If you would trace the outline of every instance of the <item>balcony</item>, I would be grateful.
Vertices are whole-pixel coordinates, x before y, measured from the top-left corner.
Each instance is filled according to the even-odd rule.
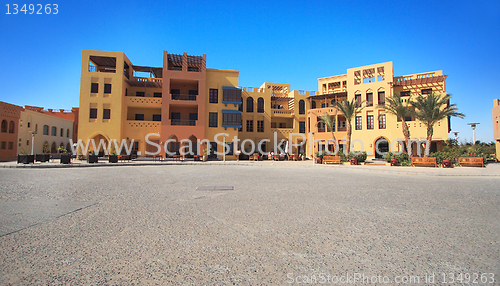
[[[280,109],[272,109],[272,116],[283,117],[293,117],[294,113],[294,110]]]
[[[158,88],[162,88],[163,79],[161,78],[141,77],[134,77],[130,80],[126,80],[126,81],[130,86],[141,87]]]
[[[197,124],[197,120],[185,120],[175,119],[171,119],[171,125],[174,126],[196,126]]]
[[[197,95],[181,94],[171,94],[171,98],[172,100],[187,101],[196,101],[197,99]]]
[[[153,97],[145,97],[127,96],[126,99],[126,105],[132,107],[153,107],[160,108],[161,106],[162,99],[161,98]]]
[[[151,121],[133,120],[127,120],[128,126],[128,127],[133,128],[142,128],[140,129],[147,128],[156,129],[160,128],[161,122],[159,121]]]

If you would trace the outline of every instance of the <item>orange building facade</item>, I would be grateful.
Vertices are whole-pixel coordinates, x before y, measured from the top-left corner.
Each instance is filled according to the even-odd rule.
[[[19,106],[3,102],[0,102],[0,121],[1,125],[0,134],[0,160],[11,160],[17,157],[18,151],[17,144],[18,146],[18,130],[19,122],[23,108]]]
[[[493,128],[493,137],[496,143],[496,157],[497,161],[500,160],[500,122],[499,124],[500,118],[500,100],[498,99],[494,99],[494,106],[492,110]]]

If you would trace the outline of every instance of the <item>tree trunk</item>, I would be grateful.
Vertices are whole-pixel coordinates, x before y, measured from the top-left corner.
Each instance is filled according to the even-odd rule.
[[[410,162],[412,158],[412,147],[410,143],[410,133],[408,129],[408,127],[405,120],[403,118],[402,123],[402,129],[406,144],[406,151],[409,157]]]
[[[346,147],[347,155],[348,155],[350,151],[351,139],[351,126],[349,120],[347,123],[347,142]]]
[[[430,148],[432,140],[433,132],[433,128],[432,126],[427,128],[427,140],[425,153],[425,157],[428,157],[430,153]]]
[[[331,132],[332,136],[332,137],[334,141],[334,143],[336,142],[336,138],[333,131]],[[337,154],[338,152],[338,150],[334,150],[334,153]],[[334,144],[334,148],[335,148],[337,144]],[[328,151],[328,146],[326,148]]]

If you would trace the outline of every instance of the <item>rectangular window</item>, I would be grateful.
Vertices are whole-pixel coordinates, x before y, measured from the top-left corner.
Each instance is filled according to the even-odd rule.
[[[96,119],[97,117],[97,108],[90,108],[90,114],[89,118],[92,119]]]
[[[137,91],[136,94],[137,97],[145,97],[145,93],[141,91]]]
[[[161,114],[153,114],[153,121],[161,121]]]
[[[373,93],[367,93],[366,96],[366,103],[368,107],[373,106]]]
[[[216,112],[210,112],[209,115],[209,127],[218,127],[218,113]]]
[[[91,93],[98,93],[98,83],[91,83]]]
[[[246,132],[253,132],[253,120],[247,120],[246,125]]]
[[[27,125],[28,128],[30,128],[30,122],[28,122]]]
[[[378,104],[381,105],[385,105],[385,91],[379,91],[378,94]]]
[[[112,85],[110,84],[104,84],[104,92],[105,94],[109,94],[111,93],[111,89]]]
[[[210,89],[209,92],[209,103],[218,103],[218,89]]]
[[[64,137],[63,136],[64,131],[62,127],[60,130],[60,137]]]
[[[160,92],[156,92],[152,95],[156,98],[162,98],[162,93]]]
[[[410,91],[402,91],[400,94],[401,97],[410,96]]]
[[[135,114],[135,120],[138,121],[144,121],[144,114]]]
[[[224,89],[223,92],[223,101],[236,102],[242,102],[241,94],[241,90],[237,89]]]
[[[362,130],[362,116],[356,116],[355,121],[355,130]]]
[[[237,126],[241,126],[241,114],[231,113],[223,113],[223,125]]]
[[[381,114],[380,116],[379,114],[379,129],[386,129],[386,116],[385,114]]]
[[[26,140],[26,145],[29,145],[29,140]],[[21,143],[20,142],[20,144],[21,144]]]
[[[262,120],[258,120],[257,123],[257,132],[264,132],[264,121]]]
[[[328,103],[323,103],[322,102],[321,107],[324,108],[328,107]]]
[[[271,128],[276,128],[277,124],[276,122],[271,122]]]
[[[103,119],[110,119],[110,109],[103,109]]]
[[[305,122],[301,121],[299,123],[299,133],[305,133]]]
[[[361,105],[361,94],[355,94],[356,107],[360,107]]]
[[[280,123],[279,124],[279,128],[287,128],[286,125],[287,124],[282,122]]]
[[[8,149],[13,149],[13,142],[8,142]]]
[[[421,92],[422,95],[427,94],[431,94],[432,92],[432,88],[427,88],[429,89],[422,89]]]
[[[6,143],[7,142],[3,141],[1,143],[1,149],[6,149]]]
[[[367,129],[374,129],[374,116],[372,115],[367,115]]]

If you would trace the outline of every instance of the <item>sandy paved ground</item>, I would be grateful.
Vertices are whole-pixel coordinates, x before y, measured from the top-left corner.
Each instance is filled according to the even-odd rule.
[[[419,276],[421,286],[425,283],[425,275],[434,273],[436,284],[442,284],[442,273],[493,273],[495,280],[491,285],[498,285],[500,276],[500,177],[496,176],[499,167],[484,168],[490,176],[444,176],[419,167],[419,177],[407,173],[412,170],[380,167],[317,167],[279,164],[261,166],[153,166],[49,169],[0,169],[0,206],[10,206],[11,213],[0,213],[0,222],[14,217],[21,230],[0,236],[0,281],[1,285],[90,284],[95,285],[244,284],[287,284],[315,276],[319,284],[321,277],[361,274],[387,276],[392,285],[398,276]],[[235,186],[232,191],[198,191],[199,186]],[[33,215],[33,209],[40,213]]]

